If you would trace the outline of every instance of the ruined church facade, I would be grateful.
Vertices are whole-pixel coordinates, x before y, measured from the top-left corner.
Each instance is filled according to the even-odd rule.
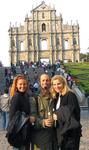
[[[71,62],[79,62],[80,58],[80,44],[79,29],[79,25],[77,22],[74,26],[71,22],[70,26],[67,22],[67,24],[63,24],[63,19],[61,13],[58,17],[56,14],[56,11],[54,7],[52,8],[49,4],[49,6],[45,4],[44,0],[42,3],[33,9],[32,9],[30,18],[27,14],[24,21],[24,25],[19,25],[19,27],[10,25],[9,30],[9,40],[10,38],[9,50],[10,62],[14,64],[18,64],[20,62],[25,62],[23,61],[30,62],[36,62],[40,60],[46,61],[46,60],[50,62],[52,64],[56,62],[57,60]]]

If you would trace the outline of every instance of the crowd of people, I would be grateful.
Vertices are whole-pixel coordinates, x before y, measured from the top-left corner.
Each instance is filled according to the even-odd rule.
[[[17,111],[24,112],[28,117],[29,115],[29,136],[27,142],[23,143],[21,143],[19,147],[17,147],[13,146],[13,150],[33,150],[37,149],[44,150],[79,150],[80,138],[82,135],[82,127],[80,123],[80,109],[79,105],[78,100],[74,92],[72,91],[71,86],[68,82],[67,78],[66,77],[66,73],[59,67],[57,68],[58,72],[60,69],[60,74],[57,75],[53,74],[50,77],[49,75],[46,68],[44,72],[40,76],[38,81],[37,79],[34,85],[34,90],[32,90],[33,88],[30,88],[28,79],[25,73],[17,75],[16,76],[16,71],[9,90],[9,92],[5,89],[4,93],[0,98],[0,107],[3,119],[3,129],[7,130],[8,126],[8,125],[15,115]],[[5,120],[5,116],[6,114],[6,118]]]

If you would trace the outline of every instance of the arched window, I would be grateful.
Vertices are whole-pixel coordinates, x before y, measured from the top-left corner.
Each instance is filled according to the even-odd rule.
[[[24,49],[23,41],[21,41],[20,44],[20,50],[23,51]]]
[[[76,38],[74,38],[73,41],[73,45],[76,45],[77,43]]]
[[[59,44],[60,46],[60,42],[58,37],[56,41],[58,46]]]
[[[45,39],[41,40],[43,39],[40,39],[40,49],[43,50],[47,50],[47,40]]]
[[[13,40],[11,40],[11,46],[14,47],[15,47],[15,41]]]
[[[44,13],[42,13],[42,18],[45,18]]]
[[[64,48],[65,50],[68,49],[68,40],[64,40]]]
[[[30,38],[28,41],[28,46],[32,46],[32,42]]]
[[[46,26],[43,22],[42,27],[42,32],[45,31],[46,31]]]

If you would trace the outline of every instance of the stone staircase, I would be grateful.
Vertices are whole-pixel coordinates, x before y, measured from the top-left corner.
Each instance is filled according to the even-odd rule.
[[[76,95],[78,99],[79,103],[82,108],[87,108],[88,106],[87,102],[87,98],[85,96],[75,84],[72,86],[72,88]]]
[[[42,68],[35,68],[35,72],[34,69],[31,67],[28,68],[30,69],[26,69],[27,75],[30,82],[31,83],[33,84],[34,80],[35,77],[38,76],[38,80],[40,76],[43,72],[44,74],[44,69]],[[73,90],[77,96],[77,97],[79,101],[80,106],[83,107],[81,106],[87,107],[87,99],[84,94],[80,91],[78,87],[74,84],[72,87]],[[5,69],[6,68],[2,67],[0,69],[0,92],[2,92],[5,87],[5,79],[4,75],[5,73]],[[16,69],[16,73],[19,74],[21,73],[21,71],[20,67],[17,67]],[[49,77],[50,76],[52,75],[52,70],[48,70]],[[61,73],[57,71],[56,73],[55,71],[55,74],[59,74]]]

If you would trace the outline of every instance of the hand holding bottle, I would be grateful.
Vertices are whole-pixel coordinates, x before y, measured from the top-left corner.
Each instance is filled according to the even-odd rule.
[[[36,121],[36,117],[32,116],[30,116],[30,122],[33,126],[35,122]]]
[[[57,116],[54,112],[53,117],[54,118],[52,119],[57,120]]]
[[[54,111],[54,108],[53,111],[53,117],[54,123],[54,127],[56,127],[57,121],[57,116]]]
[[[50,112],[48,112],[48,118],[43,120],[45,128],[46,127],[52,127],[53,125],[53,118]]]
[[[57,125],[57,116],[54,112],[53,117],[54,123],[54,127],[58,126]]]

